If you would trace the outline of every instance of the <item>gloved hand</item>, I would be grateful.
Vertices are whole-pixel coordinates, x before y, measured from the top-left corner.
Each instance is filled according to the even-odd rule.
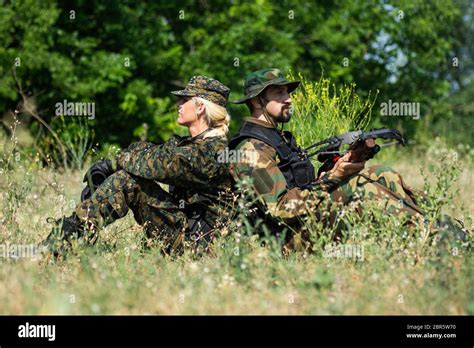
[[[81,202],[91,197],[92,193],[104,182],[106,178],[113,174],[115,171],[110,160],[100,160],[102,161],[95,162],[87,171],[83,179],[86,185],[81,194]]]

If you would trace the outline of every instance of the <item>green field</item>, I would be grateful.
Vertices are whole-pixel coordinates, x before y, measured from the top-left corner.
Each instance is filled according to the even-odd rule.
[[[356,236],[352,242],[363,245],[363,258],[328,256],[321,249],[310,253],[291,253],[283,257],[277,248],[259,245],[255,238],[235,231],[217,241],[210,254],[197,256],[190,253],[173,257],[163,257],[158,248],[144,249],[141,245],[142,231],[130,215],[101,231],[99,242],[94,247],[78,247],[64,260],[2,258],[0,274],[0,313],[5,314],[450,314],[474,314],[474,261],[471,253],[462,248],[438,253],[443,247],[434,243],[427,245],[422,232],[418,231],[407,239],[402,249],[396,240],[404,229],[392,230],[387,226],[387,235],[382,243],[369,234],[363,241]],[[48,234],[51,227],[45,220],[49,216],[58,217],[71,212],[81,190],[82,172],[57,173],[48,169],[34,169],[34,163],[21,162],[3,175],[1,199],[2,243],[19,244],[37,243]],[[456,217],[462,216],[462,204],[471,214],[474,207],[474,190],[472,162],[468,156],[462,163],[460,177],[451,190],[461,189],[457,198],[446,205],[446,210]],[[382,160],[401,172],[409,183],[419,187],[424,183],[417,166],[428,168],[434,164],[434,157],[425,156],[422,162],[414,164],[413,157],[390,159],[388,152],[375,163]]]

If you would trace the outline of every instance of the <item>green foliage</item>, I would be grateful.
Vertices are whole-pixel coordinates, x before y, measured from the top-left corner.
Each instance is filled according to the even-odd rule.
[[[173,104],[174,100],[171,97],[159,98],[152,97],[152,87],[144,80],[134,80],[128,87],[119,108],[125,113],[125,117],[133,124],[136,124],[133,131],[134,136],[143,140],[150,140],[167,139],[174,133],[182,132],[179,125],[175,122],[176,118],[176,109]],[[139,120],[143,123],[138,124]]]
[[[420,132],[417,137],[421,143],[428,145],[432,142],[433,136],[438,137],[442,137],[449,144],[453,146],[463,144],[474,147],[474,138],[472,135],[472,121],[474,118],[474,102],[472,98],[474,94],[474,80],[462,88],[445,97],[433,102],[431,107],[426,116],[422,121],[424,128],[430,131]]]
[[[423,167],[419,168],[424,179],[424,186],[423,190],[424,194],[420,202],[421,206],[426,213],[428,219],[434,221],[442,219],[443,208],[449,204],[455,202],[460,190],[452,191],[453,184],[459,179],[463,165],[469,165],[472,159],[471,153],[462,154],[443,145],[439,139],[435,139],[431,147],[427,149],[426,156],[437,158],[439,160],[427,167],[430,176]],[[433,178],[430,180],[427,178]]]
[[[161,142],[176,130],[173,101],[168,92],[182,86],[192,75],[207,74],[217,78],[231,87],[233,101],[242,94],[242,80],[245,74],[264,65],[299,72],[309,81],[319,81],[322,74],[337,85],[356,83],[359,96],[367,99],[370,91],[380,91],[379,100],[421,102],[423,122],[414,122],[405,118],[373,118],[374,124],[395,126],[403,130],[411,138],[444,128],[435,126],[446,117],[442,110],[447,104],[457,118],[459,107],[469,101],[468,85],[472,75],[472,11],[472,4],[464,0],[439,2],[403,1],[393,5],[375,0],[360,2],[303,2],[291,0],[277,1],[187,1],[173,2],[159,1],[133,4],[126,1],[115,2],[50,0],[43,2],[24,0],[3,3],[0,10],[0,110],[13,109],[18,102],[17,84],[12,74],[13,65],[26,92],[36,97],[41,115],[49,124],[54,116],[51,112],[55,103],[63,100],[96,102],[97,117],[94,127],[97,143],[125,146],[144,135],[143,123],[148,125],[147,140]],[[233,120],[230,130],[235,131],[247,109],[229,105]],[[465,117],[454,120],[461,130],[466,121]],[[451,102],[450,95],[457,90],[456,102]],[[453,66],[454,57],[459,58],[460,66]],[[30,126],[37,136],[39,127]]]
[[[355,84],[346,85],[344,84],[337,88],[335,84],[331,83],[329,79],[322,78],[317,82],[308,81],[300,74],[298,78],[301,82],[300,87],[295,90],[292,95],[293,107],[294,113],[291,120],[286,126],[296,137],[298,142],[303,148],[334,135],[357,129],[364,129],[370,121],[371,114],[374,103],[369,93],[368,99],[362,98],[356,93]]]

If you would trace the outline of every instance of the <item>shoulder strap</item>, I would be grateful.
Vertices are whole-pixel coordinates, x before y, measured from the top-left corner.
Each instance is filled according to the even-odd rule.
[[[274,148],[275,148],[279,156],[283,160],[291,158],[292,152],[290,146],[286,143],[279,133],[274,129],[269,128],[258,125],[253,123],[245,122],[238,134],[232,138],[229,144],[229,149],[235,149],[239,143],[243,140],[248,138],[252,138],[257,139],[264,142]]]

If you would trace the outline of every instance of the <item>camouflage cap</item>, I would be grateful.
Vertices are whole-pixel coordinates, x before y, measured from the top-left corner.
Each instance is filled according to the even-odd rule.
[[[284,76],[279,69],[273,68],[267,68],[265,69],[257,70],[247,75],[244,81],[244,90],[245,96],[242,98],[234,102],[236,104],[241,104],[254,97],[259,95],[265,88],[271,85],[288,85],[288,93],[292,92],[295,89],[300,85],[300,81],[288,81]]]
[[[182,97],[200,97],[224,107],[226,106],[229,97],[230,89],[226,86],[217,80],[209,77],[203,76],[193,76],[189,82],[183,90],[175,91],[170,92],[174,95]]]

